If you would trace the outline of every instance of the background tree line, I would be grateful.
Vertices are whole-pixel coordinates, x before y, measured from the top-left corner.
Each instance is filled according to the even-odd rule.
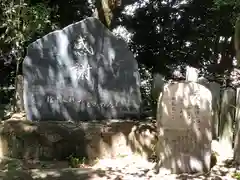
[[[129,39],[127,39],[129,47],[134,54],[139,64],[142,81],[154,73],[160,73],[167,78],[173,78],[174,70],[178,69],[182,73],[187,64],[200,69],[200,74],[217,81],[221,83],[227,80],[229,74],[234,67],[234,58],[236,53],[234,47],[234,36],[235,24],[240,11],[240,0],[170,0],[153,0],[149,1],[145,0],[80,0],[0,0],[0,78],[0,83],[2,87],[14,85],[16,75],[21,73],[21,64],[26,53],[27,45],[42,36],[54,30],[62,28],[72,23],[83,19],[89,16],[94,16],[99,18],[111,31],[115,31],[117,27],[122,27],[126,29],[129,34]]]

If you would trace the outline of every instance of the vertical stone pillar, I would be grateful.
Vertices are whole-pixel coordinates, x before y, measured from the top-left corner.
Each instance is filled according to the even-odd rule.
[[[197,69],[193,67],[187,66],[186,69],[186,81],[191,82],[197,82],[198,80],[198,71],[199,73],[198,69]]]
[[[235,90],[231,88],[228,88],[222,91],[221,106],[220,118],[219,131],[219,142],[221,147],[224,147],[220,153],[221,153],[220,156],[223,160],[233,156],[232,155],[233,151],[232,147],[233,141],[233,124],[235,113]]]
[[[236,104],[235,121],[236,125],[235,129],[235,133],[234,148],[234,159],[237,164],[240,164],[240,88],[239,86],[236,90]]]
[[[209,87],[208,87],[210,90],[212,94],[213,101],[212,102],[213,116],[213,120],[212,131],[213,139],[217,139],[218,138],[219,130],[219,116],[221,100],[220,101],[221,95],[220,97],[221,93],[221,85],[215,82],[211,82],[210,84],[209,82]]]

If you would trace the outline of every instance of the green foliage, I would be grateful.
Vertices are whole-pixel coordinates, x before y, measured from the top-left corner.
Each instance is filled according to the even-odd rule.
[[[50,10],[44,4],[40,3],[34,6],[30,6],[25,0],[15,1],[3,0],[0,5],[1,11],[0,27],[2,32],[0,37],[1,45],[6,44],[10,47],[11,51],[16,52],[15,56],[17,61],[22,59],[25,46],[24,47],[25,42],[31,41],[32,36],[36,33],[43,34],[45,27],[50,24]],[[8,50],[10,49],[5,49]]]
[[[239,172],[235,172],[237,173],[234,173],[232,177],[238,179],[236,180],[240,180],[240,173]]]
[[[47,6],[51,8],[51,22],[58,26],[60,28],[62,28],[70,24],[81,20],[92,15],[92,11],[94,8],[93,4],[88,0],[51,0],[53,1],[48,1]]]
[[[121,25],[125,26],[133,35],[130,46],[140,64],[144,64],[148,69],[152,69],[152,72],[159,72],[168,78],[172,78],[172,73],[178,66],[184,74],[184,66],[189,65],[199,68],[201,73],[204,73],[210,77],[214,77],[213,73],[220,74],[224,74],[226,70],[232,69],[232,58],[234,55],[233,41],[228,41],[233,36],[234,28],[234,24],[232,24],[232,14],[235,10],[228,8],[223,8],[217,9],[215,3],[210,0],[204,0],[200,1],[196,0],[190,1],[185,4],[181,4],[177,1],[166,2],[153,0],[137,9],[134,14],[125,14],[121,16]],[[218,63],[219,54],[222,55],[220,66]]]
[[[144,5],[140,5],[133,15],[121,12],[115,13],[113,17],[114,25],[121,25],[134,34],[128,47],[134,52],[141,67],[145,67],[152,72],[159,72],[167,78],[173,78],[172,73],[178,66],[183,73],[185,65],[190,65],[199,68],[201,72],[212,77],[219,76],[224,77],[226,70],[232,69],[232,58],[235,54],[232,40],[227,41],[233,37],[236,18],[239,14],[240,10],[240,0],[192,0],[185,4],[178,1],[166,1],[152,0]],[[62,28],[72,23],[92,15],[92,11],[95,7],[94,0],[92,4],[87,0],[55,0],[51,1],[35,0],[20,0],[16,1],[10,0],[2,0],[0,3],[0,66],[5,66],[4,69],[0,68],[0,76],[8,80],[0,80],[1,84],[6,83],[13,84],[13,79],[21,70],[20,65],[26,52],[27,45],[31,42],[53,30],[53,29]],[[142,88],[144,98],[151,102],[148,88]],[[122,4],[122,10],[133,1],[127,1]],[[221,62],[218,66],[218,54],[222,56]],[[145,79],[145,73],[141,72],[143,81]]]
[[[8,0],[2,0],[0,3],[0,45],[1,49],[0,52],[0,56],[5,62],[14,61],[15,67],[15,72],[13,77],[14,79],[19,73],[20,69],[20,65],[23,59],[25,48],[27,47],[24,45],[31,41],[33,36],[36,34],[43,34],[44,31],[47,25],[50,25],[50,10],[44,3],[40,3],[33,5],[29,4],[31,1],[23,0],[16,1],[12,0],[10,1]],[[15,88],[18,80],[15,79]],[[16,104],[15,98],[12,104]],[[11,59],[9,58],[11,55]]]
[[[214,8],[224,11],[222,10],[228,10],[231,15],[231,19],[230,19],[234,26],[236,20],[240,15],[240,0],[214,0],[215,5]]]
[[[235,8],[236,8],[240,7],[240,1],[238,0],[215,0],[215,4],[217,8],[221,8],[223,6],[231,6]]]
[[[69,163],[69,166],[73,168],[75,168],[80,167],[78,166],[86,163],[86,158],[84,157],[81,159],[78,158],[72,155],[70,155],[68,159]]]

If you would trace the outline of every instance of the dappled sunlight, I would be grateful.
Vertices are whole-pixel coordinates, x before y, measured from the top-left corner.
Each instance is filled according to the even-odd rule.
[[[189,83],[185,82],[183,83],[177,83],[166,85],[164,88],[163,94],[158,105],[158,111],[160,119],[157,119],[158,127],[158,135],[157,156],[159,156],[160,164],[156,167],[160,168],[162,167],[169,169],[174,172],[191,172],[208,171],[210,167],[211,147],[212,135],[211,131],[212,121],[212,96],[210,91],[201,85],[193,82]]]
[[[151,158],[152,155],[154,155],[156,146],[157,140],[156,126],[155,126],[151,124],[146,124],[142,123],[144,124],[135,125],[132,129],[130,133],[127,138],[128,140],[128,145],[130,146],[133,153],[136,153],[147,159]]]
[[[35,179],[43,180],[54,179],[64,179],[69,178],[73,180],[82,179],[88,180],[125,178],[126,179],[150,179],[154,180],[159,179],[199,179],[214,178],[220,176],[230,176],[238,170],[225,168],[225,164],[215,166],[211,171],[205,174],[196,175],[186,174],[172,174],[169,170],[162,168],[158,173],[155,169],[157,162],[148,158],[156,151],[154,145],[159,145],[156,131],[157,129],[155,125],[149,122],[142,123],[131,121],[123,122],[115,120],[107,123],[84,123],[80,124],[63,122],[39,122],[37,123],[24,120],[15,120],[22,115],[13,115],[16,119],[5,121],[3,128],[5,133],[2,133],[2,137],[7,133],[11,134],[14,133],[18,142],[21,138],[24,142],[24,149],[22,146],[8,147],[9,148],[17,148],[19,151],[14,150],[14,152],[22,157],[29,152],[29,156],[14,163],[7,163],[2,160],[0,164],[2,171],[5,168],[4,172],[1,172],[0,176],[10,177],[23,177],[30,180]],[[187,141],[179,139],[179,143],[183,142],[184,146],[179,148],[179,144],[168,143],[165,147],[165,154],[162,155],[169,158],[175,153],[178,157],[175,161],[171,161],[171,165],[176,167],[180,166],[186,168],[192,166],[202,166],[203,161],[208,162],[208,157],[204,151],[200,151],[201,146],[196,143],[186,144]],[[80,154],[84,155],[84,152],[79,152],[85,148],[87,152],[84,157],[90,156],[92,162],[87,166],[79,166],[79,168],[69,168],[69,162],[53,161],[40,161],[41,156],[30,154],[37,151],[40,145],[53,157],[59,158],[61,156],[55,156],[60,153],[67,153],[65,157],[70,155],[76,150],[80,153],[75,156],[81,158]],[[178,130],[165,132],[167,137],[178,136],[187,137],[196,140],[193,130],[192,133],[181,131],[181,135]],[[216,152],[222,148],[215,140],[212,144],[212,149]],[[182,154],[175,151],[188,151],[192,156],[179,156]],[[195,148],[199,149],[198,153],[202,153],[202,159],[194,154]],[[35,148],[30,146],[37,141],[38,144]],[[66,148],[70,150],[66,152],[60,151]],[[4,137],[8,144],[12,142]],[[199,141],[200,145],[207,141]],[[46,134],[41,138],[37,135]],[[186,161],[189,163],[183,164],[182,161]],[[59,147],[56,149],[52,148],[55,146]],[[73,144],[74,148],[69,147]]]
[[[233,152],[232,147],[233,149],[233,126],[235,115],[235,105],[236,99],[235,90],[231,88],[225,89],[222,95],[221,108],[220,122],[219,131],[219,142],[224,149],[222,149],[222,152],[220,152],[222,158],[228,158],[232,156]]]
[[[47,122],[33,122],[25,120],[7,120],[2,125],[1,139],[4,146],[3,153],[4,155],[16,158],[33,159],[54,160],[52,159],[64,160],[73,154],[74,155],[81,158],[85,157],[90,164],[99,158],[114,158],[134,154],[139,154],[142,158],[147,159],[151,158],[155,151],[155,145],[157,140],[156,127],[150,122],[141,123],[133,121],[129,121],[123,122],[119,121],[109,121],[106,125],[106,123],[93,122],[77,124],[77,123],[49,121]]]
[[[101,137],[99,137],[99,144],[98,148],[99,152],[98,158],[115,158],[135,154],[139,154],[139,156],[146,159],[151,158],[155,150],[154,146],[155,146],[157,139],[156,132],[156,128],[152,127],[151,123],[140,123],[134,122],[128,121],[130,122],[113,122],[111,123],[101,131]]]
[[[7,140],[1,137],[0,138],[0,159],[2,159],[7,153],[9,149],[8,150],[8,145]],[[1,160],[0,160],[1,163],[3,161]]]
[[[16,178],[18,179],[20,178],[30,180],[36,179],[39,180],[60,180],[65,179],[78,180],[82,179],[89,180],[110,179],[108,180],[121,179],[137,179],[142,180],[149,179],[153,180],[162,179],[168,180],[179,179],[190,179],[197,180],[216,179],[225,178],[230,180],[234,179],[233,175],[240,172],[240,171],[235,168],[231,168],[232,164],[231,162],[227,162],[214,167],[211,172],[204,174],[193,175],[184,173],[179,175],[175,174],[170,174],[170,172],[166,170],[162,170],[160,173],[156,173],[153,169],[154,169],[155,163],[147,161],[136,154],[123,157],[118,157],[114,159],[110,158],[103,158],[98,160],[93,166],[86,168],[68,168],[66,163],[63,167],[61,162],[47,162],[41,161],[34,163],[27,163],[23,161],[14,159],[8,160],[4,163],[5,167],[1,169],[0,177],[2,178],[11,180]]]
[[[50,33],[30,44],[27,51],[27,55],[23,63],[24,87],[24,101],[28,119],[36,121],[42,120],[71,121],[103,120],[115,118],[125,119],[126,118],[139,116],[141,99],[140,90],[140,80],[137,63],[133,55],[128,49],[126,43],[122,40],[116,37],[100,23],[100,21],[94,18],[89,18],[58,30]]]
[[[36,169],[31,171],[32,173],[32,177],[35,179],[39,178],[43,179],[48,177],[46,176],[50,176],[56,178],[56,177],[60,177],[61,175],[61,173],[57,171],[51,170],[53,171],[45,172],[40,171],[42,170]]]

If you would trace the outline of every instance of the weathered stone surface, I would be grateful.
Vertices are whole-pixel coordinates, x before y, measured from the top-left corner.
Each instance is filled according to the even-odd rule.
[[[152,96],[154,100],[157,100],[159,96],[163,89],[165,81],[164,83],[164,77],[160,74],[157,73],[153,75],[152,89],[151,90]]]
[[[55,159],[60,160],[65,160],[71,155],[81,158],[85,157],[90,163],[99,158],[112,158],[120,156],[130,155],[136,153],[140,154],[143,158],[150,158],[154,152],[154,147],[157,140],[156,131],[156,127],[150,123],[143,123],[139,124],[136,122],[131,121],[125,122],[115,121],[117,122],[110,121],[107,123],[80,123],[82,124],[63,122],[35,122],[20,120],[7,120],[1,126],[0,136],[1,138],[1,150],[0,155],[18,158],[42,160],[51,160]]]
[[[199,77],[197,83],[198,83],[208,88],[209,86],[209,82],[206,78],[202,77]]]
[[[193,82],[187,83],[177,83],[168,85],[164,87],[163,96],[159,99],[158,108],[158,114],[162,114],[157,117],[158,135],[157,155],[160,160],[158,167],[167,169],[174,173],[190,173],[207,171],[210,169],[211,153],[211,145],[212,137],[211,133],[212,117],[212,97],[211,93],[208,89],[201,85]]]
[[[198,79],[198,83],[204,86],[210,90],[212,94],[212,100],[213,118],[212,133],[213,139],[218,139],[219,127],[219,115],[221,108],[220,109],[221,99],[221,85],[218,83],[214,82],[210,82],[206,79],[202,77]]]
[[[240,164],[240,90],[239,86],[236,90],[236,107],[235,120],[236,124],[235,131],[234,148],[234,160],[238,163],[236,164]]]
[[[212,94],[212,101],[213,117],[213,122],[212,131],[213,139],[217,139],[218,138],[219,130],[219,113],[221,109],[220,107],[221,101],[221,85],[215,82],[210,82],[208,86],[208,87]]]
[[[224,150],[223,148],[221,154],[221,158],[226,159],[230,157],[232,157],[233,149],[232,150],[233,140],[233,125],[235,114],[236,93],[236,91],[232,88],[225,88],[227,89],[223,89],[222,93],[221,104],[220,118],[219,127],[219,141],[222,147],[224,147]]]
[[[88,18],[84,20],[70,25],[61,30],[54,31],[37,40],[28,46],[27,55],[23,63],[24,87],[24,96],[25,108],[28,120],[40,120],[45,121],[50,119],[58,121],[67,120],[73,121],[86,120],[115,118],[119,119],[139,115],[141,101],[140,86],[140,80],[137,62],[124,41],[116,37],[108,30],[104,26],[100,21],[94,18]]]
[[[198,80],[198,71],[199,73],[198,69],[197,69],[193,67],[187,66],[186,69],[186,81],[193,82],[197,82]]]

